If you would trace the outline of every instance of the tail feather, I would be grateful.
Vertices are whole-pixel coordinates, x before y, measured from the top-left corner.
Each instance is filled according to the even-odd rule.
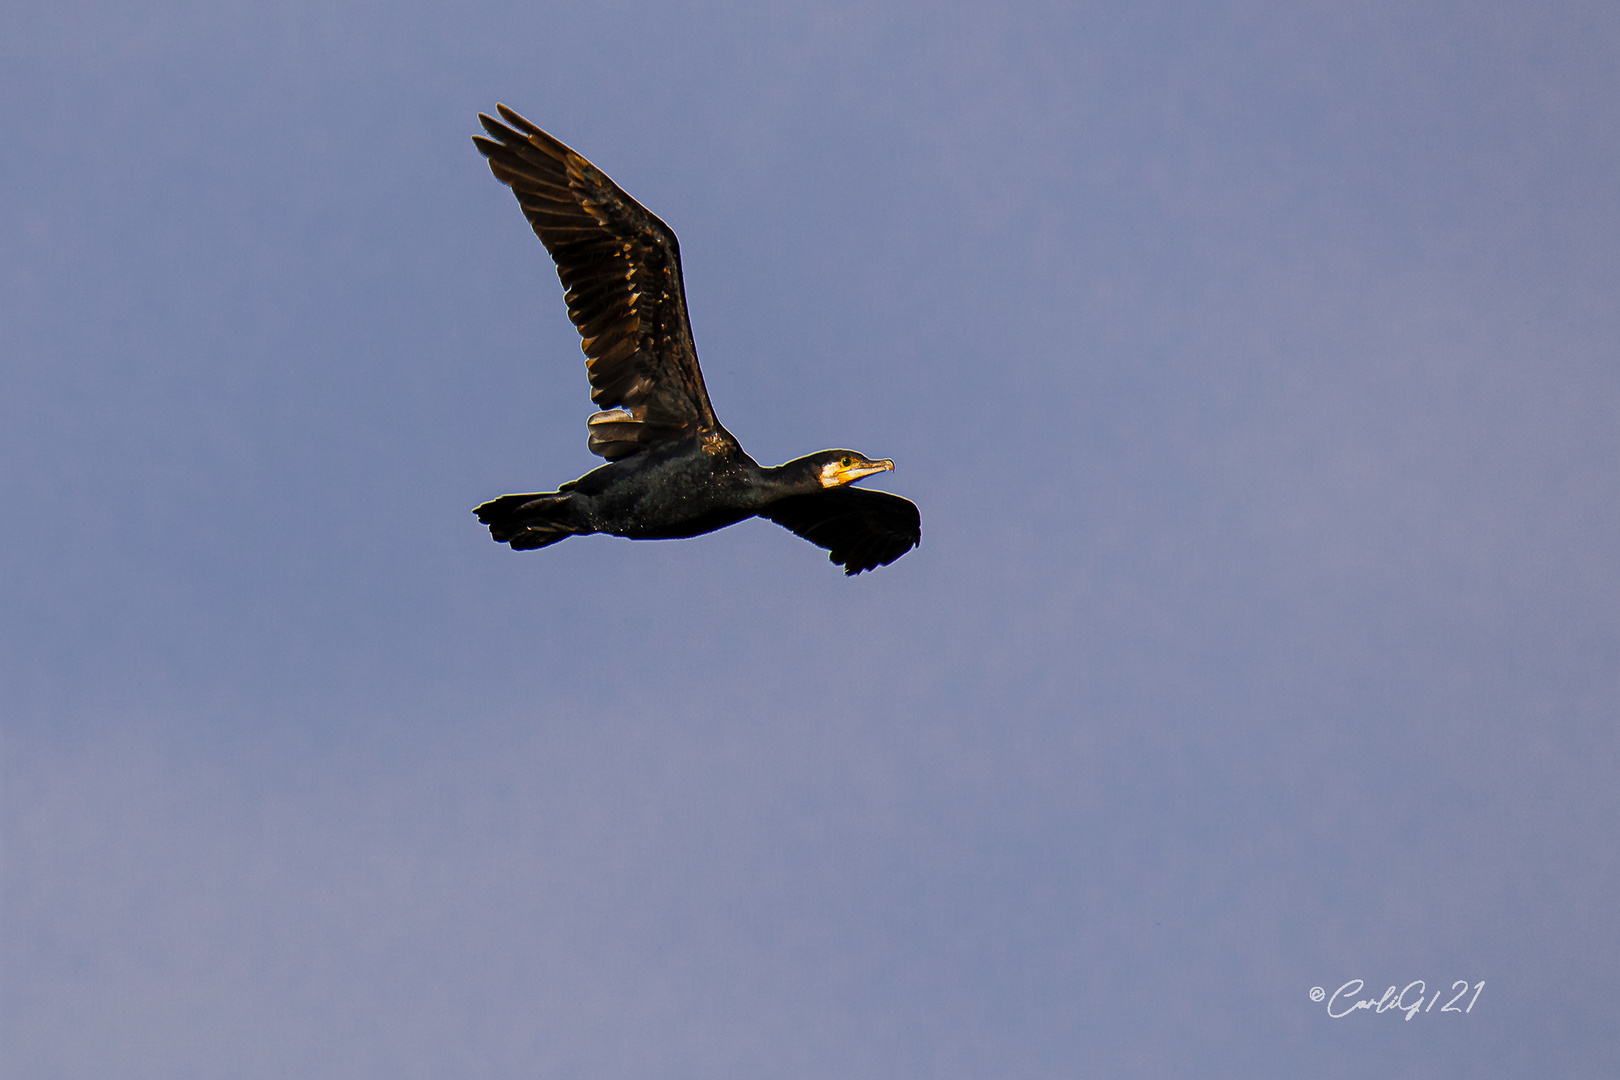
[[[567,494],[552,492],[506,495],[481,505],[474,511],[480,521],[489,527],[490,533],[496,542],[509,544],[514,550],[538,549],[584,532],[573,520]]]

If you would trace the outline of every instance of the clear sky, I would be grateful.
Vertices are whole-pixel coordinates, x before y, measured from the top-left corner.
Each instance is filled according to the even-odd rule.
[[[1620,80],[1620,6],[1597,3],[416,3],[11,0],[0,12],[0,780],[0,1062],[8,1078],[650,1078],[1491,1077],[1620,1075]],[[524,554],[493,544],[470,510],[495,494],[551,488],[589,469],[586,373],[551,264],[468,138],[502,100],[588,156],[680,234],[695,335],[718,415],[762,463],[844,445],[898,464],[875,484],[921,505],[923,545],[891,567],[847,580],[818,549],[763,521],[680,543],[587,538]],[[1330,1015],[1326,995],[1359,978],[1369,998],[1423,979],[1424,1011]],[[1455,982],[1484,983],[1470,1012],[1443,1011]]]

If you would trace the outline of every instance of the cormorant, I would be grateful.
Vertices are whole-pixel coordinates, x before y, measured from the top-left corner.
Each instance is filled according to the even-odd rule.
[[[673,231],[584,158],[504,105],[496,106],[505,124],[481,112],[478,117],[490,138],[473,137],[497,179],[511,187],[535,232],[557,265],[571,320],[579,330],[597,412],[587,420],[589,449],[609,462],[552,492],[506,495],[483,504],[474,511],[496,540],[519,550],[545,547],[571,536],[604,533],[635,539],[685,539],[759,515],[824,548],[849,576],[891,563],[920,542],[920,516],[914,503],[892,494],[847,486],[863,477],[894,468],[892,459],[875,460],[849,450],[826,450],[774,467],[760,467],[718,421],[706,392],[688,321],[677,241]]]

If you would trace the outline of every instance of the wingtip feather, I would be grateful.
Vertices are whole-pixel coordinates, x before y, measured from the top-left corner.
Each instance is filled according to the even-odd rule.
[[[496,107],[501,116],[510,124],[527,134],[531,135],[544,134],[542,130],[522,116],[502,103],[497,103]]]

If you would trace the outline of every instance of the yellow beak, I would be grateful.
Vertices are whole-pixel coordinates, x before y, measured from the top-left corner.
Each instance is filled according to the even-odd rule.
[[[891,458],[878,461],[873,461],[854,463],[846,467],[837,467],[832,472],[832,478],[835,485],[840,486],[879,472],[894,470],[894,463]]]

